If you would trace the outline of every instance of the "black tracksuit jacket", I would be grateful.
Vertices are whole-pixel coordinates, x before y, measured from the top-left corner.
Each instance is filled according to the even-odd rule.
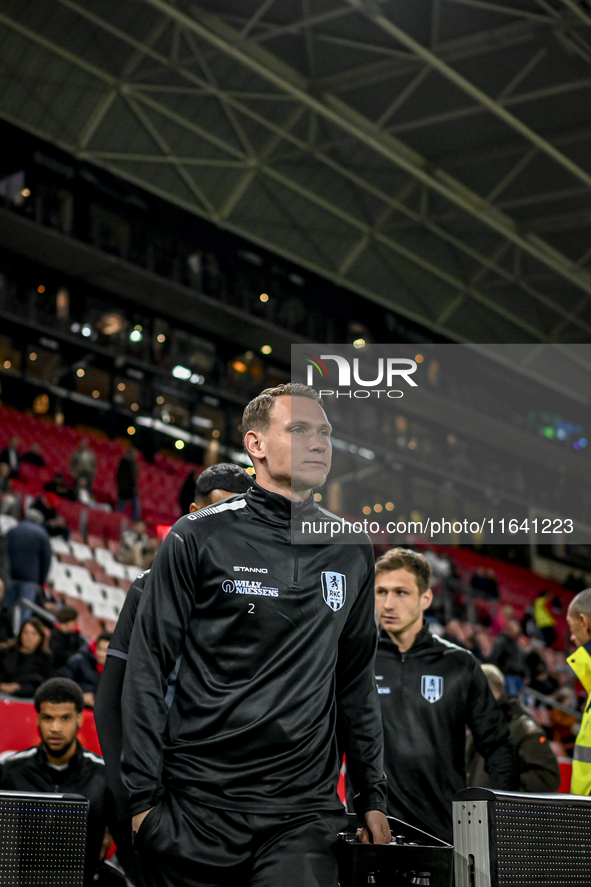
[[[479,663],[471,652],[433,635],[425,625],[409,650],[402,654],[384,631],[380,633],[376,662],[376,676],[384,730],[384,757],[388,791],[388,813],[445,840],[452,842],[452,802],[455,794],[466,786],[465,752],[466,727],[470,728],[478,751],[485,760],[491,787],[502,790],[517,790],[518,784],[507,724],[490,690]]]
[[[110,641],[105,664],[97,690],[94,709],[95,722],[106,769],[108,784],[115,798],[118,820],[122,828],[130,828],[129,796],[122,783],[121,776],[122,732],[122,716],[121,705],[123,684],[127,665],[129,646],[137,609],[149,571],[145,571],[136,578],[129,588]]]
[[[360,813],[385,807],[380,716],[373,671],[376,637],[374,614],[374,569],[372,548],[365,535],[361,544],[292,545],[290,541],[291,501],[256,485],[245,493],[179,519],[165,539],[150,571],[137,612],[123,690],[123,781],[131,797],[132,814],[152,807],[167,789],[199,804],[236,811],[280,814],[305,810],[343,809],[336,793],[341,751],[345,751]],[[168,712],[164,700],[168,677],[180,653],[182,657],[172,706]],[[323,583],[334,582],[343,591],[332,607],[323,596]],[[298,513],[318,519],[328,516],[310,498]]]
[[[49,765],[42,744],[11,756],[0,765],[0,789],[8,791],[55,793],[76,793],[88,799],[89,805],[85,861],[85,887],[91,887],[98,864],[106,825],[112,829],[115,819],[113,798],[108,790],[103,760],[95,754],[84,749],[78,741],[75,755],[71,758],[66,769],[58,771]]]

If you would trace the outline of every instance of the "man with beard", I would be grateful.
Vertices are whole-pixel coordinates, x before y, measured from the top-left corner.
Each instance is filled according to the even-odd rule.
[[[82,691],[72,680],[65,678],[52,678],[43,683],[35,693],[34,701],[41,743],[7,758],[0,767],[0,789],[10,791],[60,793],[76,793],[88,799],[89,807],[85,861],[85,887],[91,886],[101,858],[106,826],[114,821],[114,805],[107,787],[104,764],[101,757],[83,748],[76,738],[82,723],[84,704]]]

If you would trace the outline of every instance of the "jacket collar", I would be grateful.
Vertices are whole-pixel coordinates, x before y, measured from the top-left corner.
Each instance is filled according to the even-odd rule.
[[[68,773],[79,767],[83,759],[83,750],[80,742],[76,739],[76,750],[74,754],[67,763],[67,768],[62,771],[56,771],[49,763],[45,749],[42,743],[37,746],[37,753],[39,764],[48,774],[52,774],[52,780],[55,773]]]
[[[297,519],[308,514],[312,515],[318,510],[312,494],[305,502],[295,502],[284,496],[267,490],[256,483],[245,494],[247,504],[257,517],[268,523],[278,526],[286,527],[291,524],[292,519]]]
[[[411,647],[402,655],[397,644],[391,640],[386,630],[380,627],[379,642],[380,647],[391,650],[396,655],[400,657],[404,655],[405,657],[421,653],[425,650],[433,646],[433,636],[426,623],[425,623],[417,635]]]

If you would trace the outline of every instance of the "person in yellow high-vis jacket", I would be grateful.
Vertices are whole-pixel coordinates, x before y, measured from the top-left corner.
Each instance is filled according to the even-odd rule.
[[[572,601],[568,609],[567,618],[571,634],[571,640],[577,647],[574,653],[567,658],[568,663],[588,694],[588,698],[580,729],[575,743],[571,783],[571,794],[591,795],[591,587],[579,593]]]

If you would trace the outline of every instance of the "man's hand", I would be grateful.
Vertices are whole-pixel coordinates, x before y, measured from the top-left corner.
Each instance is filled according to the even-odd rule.
[[[132,819],[132,830],[137,833],[142,825],[143,821],[147,815],[153,808],[149,808],[149,809],[143,812],[134,815]]]
[[[390,827],[386,815],[379,811],[373,810],[365,813],[365,826],[361,828],[357,829],[356,836],[359,841],[363,843],[370,843],[370,833],[374,844],[387,844],[391,842],[392,837]]]
[[[7,695],[11,695],[16,692],[20,688],[20,684],[13,682],[9,682],[5,683],[0,683],[0,693],[3,693]]]
[[[95,700],[94,693],[90,692],[84,692],[83,695],[84,703],[85,707],[94,708]]]

